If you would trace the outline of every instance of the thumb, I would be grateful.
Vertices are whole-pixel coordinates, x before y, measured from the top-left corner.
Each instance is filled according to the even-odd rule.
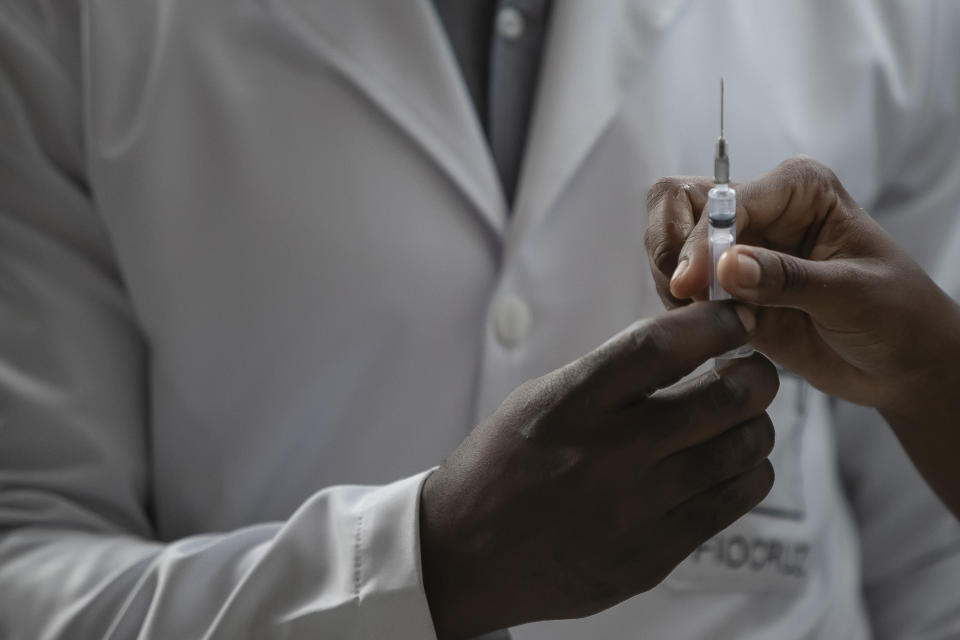
[[[702,215],[700,219],[686,240],[679,254],[677,267],[670,281],[670,292],[676,298],[682,300],[693,298],[706,300],[709,286],[709,273],[711,268],[707,244],[708,229],[707,224],[708,220],[706,215]]]
[[[733,296],[745,302],[766,306],[798,308],[815,315],[827,314],[839,304],[847,304],[857,276],[848,269],[843,261],[811,261],[775,251],[747,245],[737,245],[725,252],[718,263],[718,278],[721,286]]]

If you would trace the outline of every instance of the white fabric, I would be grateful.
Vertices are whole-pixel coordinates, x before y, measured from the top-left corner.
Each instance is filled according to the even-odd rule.
[[[315,637],[412,639],[434,637],[419,572],[417,497],[423,477],[516,385],[582,354],[637,318],[660,311],[642,247],[645,191],[657,175],[709,173],[715,136],[718,76],[725,75],[734,178],[755,174],[796,153],[807,152],[835,168],[849,189],[928,265],[946,268],[960,191],[957,117],[960,5],[949,0],[817,1],[557,0],[516,208],[509,217],[481,129],[429,0],[0,0],[0,637],[13,640]],[[515,638],[949,638],[959,633],[960,529],[910,469],[885,427],[854,419],[838,422],[834,404],[788,374],[775,404],[777,486],[764,504],[689,558],[661,587],[586,621],[532,624],[514,631]],[[498,340],[493,305],[511,294],[530,309],[516,340]]]

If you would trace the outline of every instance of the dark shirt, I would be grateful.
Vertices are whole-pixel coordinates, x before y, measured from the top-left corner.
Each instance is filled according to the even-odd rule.
[[[551,0],[434,0],[438,13],[447,33],[478,115],[486,134],[508,202],[513,202],[519,178],[549,18]]]

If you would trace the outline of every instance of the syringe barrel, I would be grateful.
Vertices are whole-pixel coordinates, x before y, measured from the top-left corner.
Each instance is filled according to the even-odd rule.
[[[719,260],[725,251],[736,244],[736,191],[725,184],[719,184],[708,193],[707,213],[708,217],[708,243],[711,266],[709,283],[710,287],[709,296],[710,300],[726,300],[732,297],[719,283],[717,273]],[[717,363],[730,359],[748,357],[754,353],[754,349],[747,344],[717,357]]]
[[[717,276],[717,268],[720,258],[724,252],[736,243],[736,195],[735,190],[726,185],[719,185],[709,191],[707,204],[708,226],[708,241],[711,266],[710,275],[710,300],[725,300],[731,297],[720,285]]]

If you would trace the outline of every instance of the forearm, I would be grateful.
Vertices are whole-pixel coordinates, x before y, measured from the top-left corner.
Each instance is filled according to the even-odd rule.
[[[937,353],[927,374],[919,378],[898,404],[879,410],[893,429],[914,463],[942,500],[960,518],[960,467],[957,463],[957,455],[960,450],[960,307],[951,301],[936,334]]]

